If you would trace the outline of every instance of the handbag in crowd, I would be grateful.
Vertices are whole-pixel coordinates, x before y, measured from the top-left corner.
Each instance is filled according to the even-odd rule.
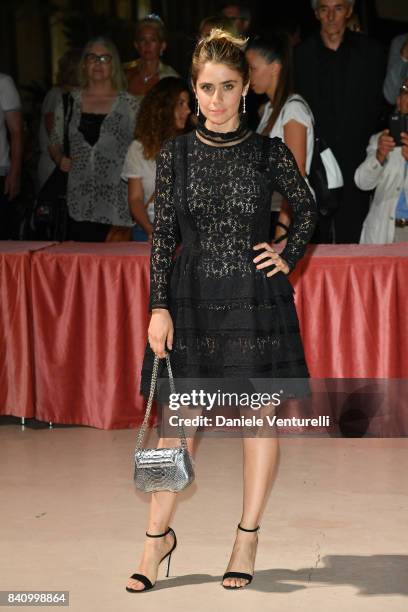
[[[134,456],[135,463],[134,476],[135,485],[139,489],[146,492],[151,492],[167,490],[174,492],[180,491],[193,482],[195,476],[194,471],[194,462],[189,453],[183,425],[179,425],[180,446],[169,448],[159,448],[141,449],[150,413],[157,381],[159,358],[155,356],[153,367],[150,391],[144,419],[138,434]],[[175,393],[175,389],[169,356],[166,354],[166,359],[171,393]]]
[[[318,210],[320,214],[327,217],[333,214],[337,209],[339,205],[342,188],[344,184],[342,173],[339,165],[331,149],[319,134],[312,112],[307,103],[301,97],[292,97],[291,102],[296,100],[304,105],[307,109],[312,119],[314,130],[314,142],[313,153],[309,172],[307,178],[311,188],[313,189]]]
[[[66,239],[67,233],[68,210],[66,201],[67,195],[68,173],[62,171],[57,165],[39,192],[33,212],[33,225],[36,232],[36,236],[41,239],[62,241]],[[64,121],[64,137],[63,152],[64,156],[69,157],[69,138],[68,133],[73,107],[73,97],[69,94],[63,94]]]
[[[344,183],[341,171],[337,161],[332,151],[321,137],[315,134],[313,155],[308,177],[310,185],[314,191],[317,207],[320,214],[327,217],[333,214],[339,206],[340,202],[340,197]]]

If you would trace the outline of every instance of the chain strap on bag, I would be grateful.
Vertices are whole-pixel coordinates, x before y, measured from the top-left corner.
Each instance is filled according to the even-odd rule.
[[[168,448],[141,449],[151,411],[157,380],[159,361],[159,357],[155,356],[152,373],[149,397],[143,422],[138,433],[134,457],[135,461],[134,479],[136,488],[146,492],[151,492],[167,490],[174,492],[180,491],[193,482],[195,476],[194,471],[194,461],[189,453],[183,425],[179,422],[179,430],[180,446]],[[166,353],[166,359],[171,393],[175,393],[175,386],[169,357]]]

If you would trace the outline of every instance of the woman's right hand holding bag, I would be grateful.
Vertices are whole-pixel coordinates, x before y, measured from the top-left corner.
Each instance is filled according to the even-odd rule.
[[[149,344],[154,354],[161,358],[165,358],[166,354],[166,348],[171,351],[173,347],[174,328],[172,319],[168,310],[164,308],[153,308],[152,314],[148,330],[148,338]]]

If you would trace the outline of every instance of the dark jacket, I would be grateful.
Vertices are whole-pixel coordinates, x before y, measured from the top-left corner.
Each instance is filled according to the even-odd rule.
[[[379,115],[383,104],[382,86],[385,72],[385,54],[380,44],[362,34],[346,30],[342,44],[334,54],[324,47],[319,31],[310,37],[295,49],[295,90],[304,97],[310,105],[315,117],[318,132],[324,137],[335,154],[342,169],[345,179],[351,178],[358,165],[363,161],[370,136],[377,131]]]

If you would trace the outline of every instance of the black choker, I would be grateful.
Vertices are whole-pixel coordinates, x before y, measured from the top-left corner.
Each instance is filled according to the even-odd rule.
[[[236,130],[229,132],[215,132],[208,129],[204,124],[207,118],[200,114],[196,128],[197,131],[205,140],[219,144],[232,143],[243,140],[248,135],[250,131],[247,125],[246,119],[241,117],[239,126]]]

